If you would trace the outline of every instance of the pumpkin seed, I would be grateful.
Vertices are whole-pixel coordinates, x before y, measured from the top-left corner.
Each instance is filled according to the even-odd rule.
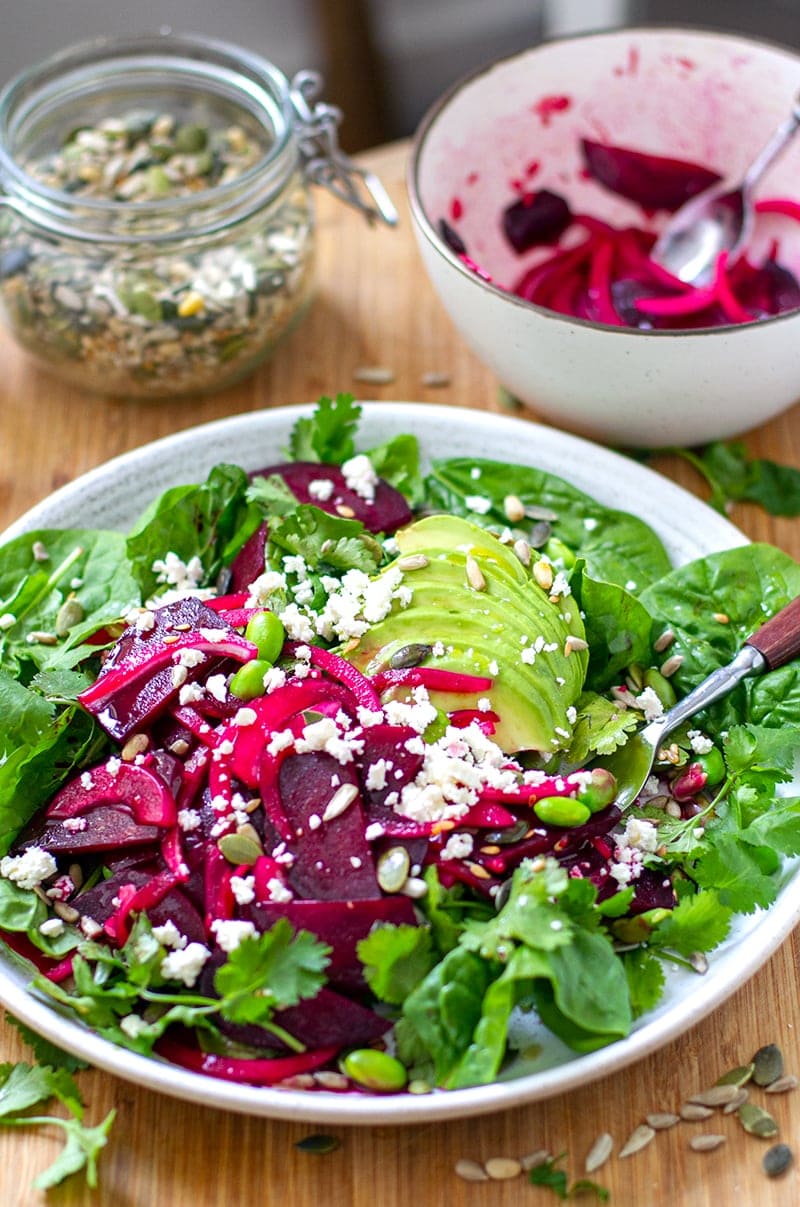
[[[770,1138],[778,1133],[778,1125],[771,1115],[756,1104],[748,1102],[740,1106],[737,1113],[739,1119],[746,1132],[763,1138]]]
[[[494,1157],[487,1160],[484,1166],[486,1172],[491,1180],[510,1180],[519,1176],[522,1171],[522,1166],[520,1162],[514,1158],[500,1157]]]
[[[693,1137],[690,1141],[690,1148],[695,1151],[700,1152],[704,1152],[711,1151],[719,1147],[726,1142],[726,1137],[721,1134],[713,1134],[709,1133]]]
[[[418,666],[432,654],[432,646],[424,643],[410,643],[401,647],[392,654],[389,660],[390,669],[404,669]]]
[[[762,1162],[762,1166],[768,1177],[777,1177],[784,1173],[791,1166],[793,1159],[792,1151],[787,1144],[778,1144],[771,1147],[764,1155]]]
[[[619,1153],[620,1159],[633,1155],[641,1150],[652,1141],[656,1134],[656,1130],[647,1124],[640,1124],[634,1130]]]
[[[752,1079],[758,1086],[765,1087],[777,1080],[783,1075],[783,1058],[780,1048],[773,1044],[768,1044],[759,1049],[753,1057],[754,1069]]]
[[[796,1089],[799,1083],[797,1076],[790,1074],[786,1074],[772,1082],[768,1086],[764,1087],[766,1093],[783,1093]]]
[[[316,1133],[305,1137],[295,1143],[295,1148],[300,1151],[318,1155],[324,1155],[334,1151],[340,1147],[341,1141],[335,1136],[320,1133]]]
[[[612,1136],[608,1133],[601,1133],[591,1147],[586,1157],[584,1165],[586,1173],[591,1173],[599,1169],[608,1159],[612,1153],[614,1144]]]
[[[405,847],[395,846],[383,851],[377,861],[376,873],[379,886],[384,892],[391,893],[399,892],[408,879],[410,868],[410,857]]]
[[[459,1159],[455,1164],[454,1169],[456,1174],[465,1181],[476,1182],[489,1181],[489,1176],[481,1165],[474,1160],[466,1159]]]
[[[541,520],[533,525],[528,538],[528,543],[532,548],[539,549],[543,547],[551,537],[552,531],[551,524],[545,520]]]
[[[513,845],[523,839],[527,835],[529,828],[528,822],[524,820],[520,820],[514,824],[502,829],[486,831],[484,835],[485,840],[488,844],[500,846],[509,845]]]
[[[752,1077],[754,1069],[754,1065],[751,1061],[748,1065],[735,1067],[724,1074],[717,1080],[716,1085],[722,1085],[732,1084],[740,1087],[745,1085]]]
[[[680,1121],[680,1116],[676,1114],[664,1112],[662,1113],[651,1113],[646,1116],[646,1120],[647,1124],[656,1130],[665,1130],[674,1126]]]
[[[239,831],[221,836],[217,843],[218,848],[227,861],[235,866],[243,865],[252,866],[263,854],[263,848],[259,839],[250,834]]]

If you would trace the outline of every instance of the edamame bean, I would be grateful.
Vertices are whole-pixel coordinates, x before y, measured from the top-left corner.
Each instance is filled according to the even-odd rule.
[[[399,1091],[405,1087],[407,1080],[407,1070],[399,1060],[385,1052],[375,1049],[364,1048],[352,1051],[343,1060],[341,1066],[344,1073],[358,1084],[375,1091]]]
[[[617,785],[616,779],[612,773],[602,768],[594,768],[591,772],[591,779],[577,792],[577,800],[584,805],[593,813],[600,811],[612,803],[616,795]]]
[[[264,695],[264,675],[271,669],[272,663],[262,659],[256,659],[242,665],[235,673],[230,681],[229,688],[231,694],[241,700],[247,701]]]
[[[257,646],[259,659],[274,664],[280,655],[285,639],[285,629],[279,617],[273,612],[265,610],[257,613],[249,620],[245,630],[245,638]]]
[[[656,668],[647,668],[644,673],[644,685],[652,689],[665,710],[671,708],[677,701],[675,689],[667,678]]]
[[[591,815],[590,808],[577,799],[565,796],[563,797],[546,797],[539,800],[534,804],[533,809],[537,817],[545,824],[566,827],[575,827],[585,824]]]
[[[714,786],[722,782],[726,773],[724,759],[719,749],[714,745],[710,750],[703,754],[696,756],[692,761],[698,763],[705,773],[707,785]]]

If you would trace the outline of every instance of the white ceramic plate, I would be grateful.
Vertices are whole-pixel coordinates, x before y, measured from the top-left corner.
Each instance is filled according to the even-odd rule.
[[[536,1063],[518,1064],[504,1079],[489,1086],[427,1095],[378,1096],[246,1087],[213,1079],[120,1049],[31,995],[19,962],[4,950],[0,956],[0,1001],[10,1012],[53,1041],[99,1067],[131,1081],[169,1095],[248,1114],[333,1124],[385,1124],[418,1122],[480,1114],[555,1095],[630,1064],[681,1033],[720,1004],[767,960],[800,919],[800,876],[795,875],[770,910],[743,921],[723,948],[714,953],[706,976],[676,972],[670,976],[662,1005],[642,1019],[628,1038],[589,1055],[577,1055],[555,1042],[547,1042]],[[419,404],[366,404],[359,436],[363,448],[401,432],[416,432],[425,456],[475,455],[528,464],[559,474],[606,504],[634,512],[657,529],[675,563],[746,542],[744,536],[724,519],[669,481],[629,460],[574,437],[520,420],[485,413]],[[38,527],[91,526],[126,527],[156,494],[171,484],[199,480],[217,461],[234,461],[251,470],[280,459],[294,421],[309,408],[281,408],[227,419],[174,435],[111,461],[56,492],[11,527],[4,538]]]

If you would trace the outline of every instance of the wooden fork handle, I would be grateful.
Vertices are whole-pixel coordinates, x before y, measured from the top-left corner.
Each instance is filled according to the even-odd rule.
[[[749,637],[746,643],[759,651],[765,660],[769,669],[775,669],[791,661],[800,654],[800,595],[793,600]]]

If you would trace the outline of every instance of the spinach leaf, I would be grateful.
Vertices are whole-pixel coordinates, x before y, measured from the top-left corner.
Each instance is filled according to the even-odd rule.
[[[800,567],[790,556],[767,544],[753,544],[705,556],[677,569],[642,592],[640,599],[655,620],[654,634],[668,627],[677,635],[669,654],[679,654],[683,660],[673,680],[680,695],[684,694],[715,669],[729,662],[756,627],[800,594]],[[752,718],[750,703],[757,680],[747,681],[704,714],[703,724],[715,733]],[[764,674],[757,689],[759,723],[770,725],[770,705],[780,708],[780,723],[800,723],[800,709],[795,713],[794,702],[781,698],[780,689],[786,682],[785,671]]]
[[[619,681],[620,674],[632,663],[649,663],[651,652],[650,639],[652,623],[650,614],[634,595],[617,584],[598,581],[587,574],[583,562],[579,562],[570,580],[570,586],[582,612],[589,649],[589,663],[586,681],[586,688],[601,691]]]
[[[555,475],[533,468],[471,458],[435,461],[426,483],[428,496],[433,506],[476,521],[505,527],[507,523],[503,505],[505,497],[514,493],[525,505],[549,508],[558,516],[552,523],[553,534],[576,555],[585,559],[587,572],[595,579],[624,586],[629,590],[639,590],[668,572],[670,564],[662,543],[650,527],[635,516],[606,507]],[[476,496],[490,500],[491,511],[476,514],[468,501]]]
[[[186,566],[197,557],[201,568],[196,586],[213,584],[221,567],[228,564],[261,522],[261,510],[248,498],[249,480],[244,470],[237,466],[221,464],[212,469],[205,483],[174,486],[155,499],[134,525],[127,538],[126,549],[131,568],[145,599],[164,588],[164,578],[153,568],[155,562],[163,561],[168,553],[174,553]]]
[[[667,450],[689,462],[706,480],[711,488],[709,504],[724,514],[730,510],[733,503],[740,501],[753,502],[773,516],[800,516],[800,470],[765,459],[750,458],[742,442],[714,442],[698,450],[675,448]]]
[[[407,998],[403,1007],[404,1028],[398,1030],[400,1058],[412,1064],[417,1062],[420,1049],[428,1053],[432,1062],[436,1084],[445,1085],[471,1043],[482,1012],[484,994],[499,970],[498,966],[461,947],[456,947],[441,960]]]
[[[377,474],[403,494],[413,508],[421,505],[424,499],[424,485],[420,470],[420,458],[418,441],[413,435],[399,435],[384,443],[369,450],[366,454]]]
[[[72,666],[97,648],[84,645],[86,639],[104,626],[114,624],[141,599],[138,584],[132,576],[125,557],[125,539],[121,534],[102,530],[40,530],[16,537],[0,549],[0,614],[14,618],[14,622],[0,631],[0,666],[17,675],[27,663],[44,670]],[[78,618],[66,634],[52,646],[33,639],[39,633],[54,634],[60,632],[59,613],[68,597],[74,599]]]

